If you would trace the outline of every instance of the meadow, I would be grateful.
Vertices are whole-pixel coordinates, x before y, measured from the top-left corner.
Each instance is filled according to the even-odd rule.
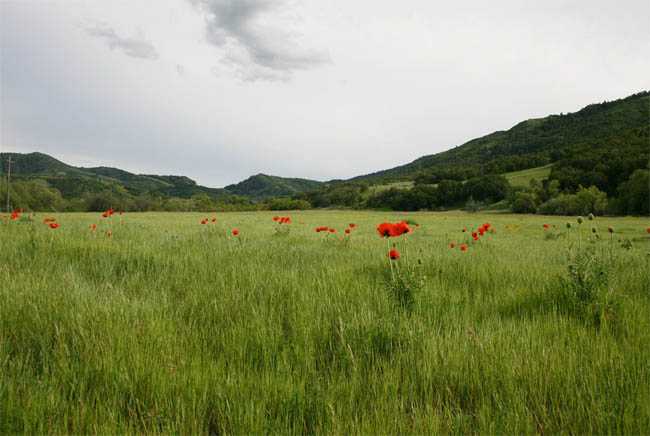
[[[196,213],[138,213],[101,218],[100,214],[37,214],[34,219],[0,220],[0,433],[211,433],[215,434],[288,433],[382,434],[394,433],[649,433],[650,423],[650,238],[648,218],[597,218],[578,224],[576,218],[501,214],[308,211],[290,213],[292,224],[276,224],[272,212],[200,214]],[[413,232],[387,240],[376,233],[378,223],[407,220]],[[490,229],[475,242],[470,233],[489,221]],[[394,243],[401,257],[390,261],[388,251]],[[60,226],[54,230],[42,221],[51,215]],[[336,233],[314,231],[319,225],[335,228]],[[357,227],[345,236],[351,222]]]

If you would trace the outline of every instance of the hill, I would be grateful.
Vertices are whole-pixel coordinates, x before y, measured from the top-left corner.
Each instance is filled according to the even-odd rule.
[[[542,166],[563,160],[581,157],[586,154],[606,154],[613,151],[619,154],[639,154],[647,156],[649,146],[650,92],[645,91],[619,100],[590,105],[574,113],[551,115],[544,118],[526,120],[505,131],[499,131],[470,141],[447,151],[422,157],[408,164],[362,176],[356,177],[351,181],[363,181],[373,184],[397,180],[414,180],[420,177],[429,177],[433,180],[445,178],[467,178],[480,174],[500,174]]]
[[[225,190],[233,194],[249,197],[255,199],[261,199],[284,196],[289,196],[313,190],[318,188],[323,184],[320,182],[306,179],[294,178],[286,178],[261,174],[257,174],[239,183],[227,186]]]

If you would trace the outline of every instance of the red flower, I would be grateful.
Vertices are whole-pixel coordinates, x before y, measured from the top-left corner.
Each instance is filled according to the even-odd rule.
[[[396,236],[395,232],[394,231],[394,225],[390,223],[382,223],[377,226],[377,231],[381,237],[391,237]]]
[[[476,240],[478,240],[478,233],[476,232],[472,232],[472,234],[471,234],[473,239]]]
[[[276,222],[280,220],[280,217],[279,216],[275,216],[272,218],[274,222]]]
[[[543,226],[544,230],[548,230],[550,228],[549,224],[543,224]]]
[[[468,249],[468,245],[463,243],[463,244],[460,245],[460,248],[461,252],[466,252]]]
[[[91,224],[90,227],[91,231],[95,231],[97,226],[96,224]]]
[[[16,209],[12,211],[11,216],[11,220],[15,220],[19,219],[22,211],[20,209]]]
[[[402,221],[394,225],[395,227],[396,232],[400,235],[409,233],[412,231],[408,225],[405,221]]]
[[[61,226],[57,223],[55,222],[51,222],[50,221],[49,226],[51,229],[56,229],[60,227]]]
[[[346,228],[345,230],[345,234],[349,234],[348,235],[351,233],[351,229],[350,228]]]
[[[324,231],[328,231],[329,228],[326,226],[320,226],[315,229],[315,231],[319,233]]]
[[[647,233],[650,234],[650,228],[649,226],[646,230]]]
[[[449,248],[454,249],[456,245],[455,242],[452,242],[449,244]]]
[[[273,220],[279,224],[291,224],[291,218],[289,217],[274,217]]]
[[[396,260],[400,258],[400,254],[398,250],[394,248],[389,251],[388,255],[391,260]]]
[[[56,219],[51,217],[46,217],[43,221],[44,225],[45,224],[56,222]]]
[[[240,232],[238,232],[240,231],[236,228],[232,230],[232,235],[234,236],[238,236]]]
[[[463,233],[467,232],[467,228],[465,226],[462,230]]]
[[[350,223],[349,226],[349,228],[353,229],[357,227],[357,225],[353,223]]]
[[[217,220],[216,217],[213,217],[211,221],[213,222],[211,223],[216,223]]]
[[[337,232],[336,229],[332,228],[330,228],[328,229],[329,233],[335,233]]]
[[[482,236],[485,234],[485,229],[484,227],[480,227],[478,230],[478,231],[481,237]]]
[[[204,225],[208,223],[208,219],[207,218],[203,218],[205,219],[201,220],[201,224],[202,224]]]

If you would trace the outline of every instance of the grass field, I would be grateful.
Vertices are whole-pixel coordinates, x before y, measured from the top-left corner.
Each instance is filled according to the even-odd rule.
[[[293,213],[289,233],[276,233],[271,212],[217,214],[217,223],[199,224],[204,215],[151,213],[101,219],[98,214],[56,214],[60,228],[49,229],[38,215],[33,222],[0,221],[0,433],[297,433],[374,434],[397,433],[648,433],[650,426],[650,240],[648,219],[601,218],[578,225],[575,219],[499,214],[351,212],[317,211]],[[377,223],[403,219],[417,221],[414,232],[387,242],[376,233]],[[495,229],[471,245],[469,232],[486,221]],[[401,258],[390,263],[387,254],[390,242],[395,242]],[[337,227],[336,236],[314,232],[315,226]],[[347,241],[341,235],[348,223],[358,224]],[[449,248],[449,242],[470,244],[467,252]],[[397,303],[404,294],[412,296],[411,305]],[[590,230],[597,226],[599,240]]]
[[[528,187],[532,179],[535,179],[540,182],[546,179],[550,174],[552,165],[548,165],[514,172],[506,173],[504,175],[508,181],[512,186],[519,187]]]

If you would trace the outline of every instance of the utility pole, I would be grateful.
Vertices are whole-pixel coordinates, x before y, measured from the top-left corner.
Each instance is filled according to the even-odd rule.
[[[6,212],[9,213],[10,211],[10,187],[11,167],[12,161],[11,157],[8,157],[7,177],[7,181],[6,202]]]

